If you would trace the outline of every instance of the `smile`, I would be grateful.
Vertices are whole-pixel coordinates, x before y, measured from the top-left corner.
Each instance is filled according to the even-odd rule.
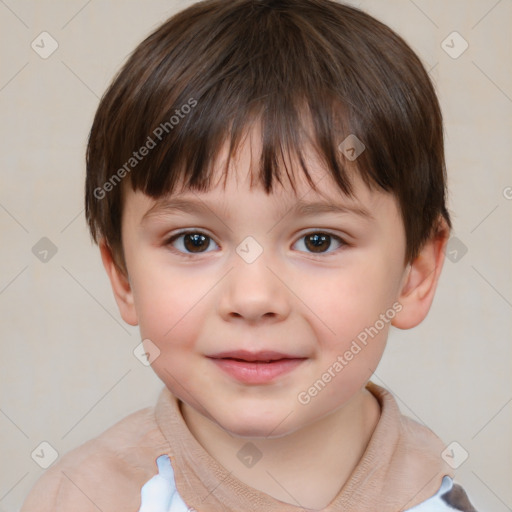
[[[285,358],[273,360],[249,361],[233,358],[210,358],[221,370],[237,380],[249,384],[261,384],[268,383],[281,376],[290,372],[298,367],[307,358]]]

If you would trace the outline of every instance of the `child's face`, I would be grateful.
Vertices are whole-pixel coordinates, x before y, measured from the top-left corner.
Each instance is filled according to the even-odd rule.
[[[345,212],[325,212],[302,215],[292,210],[299,200],[309,203],[326,200],[312,190],[298,169],[297,197],[287,182],[285,189],[278,184],[270,196],[259,188],[249,189],[250,146],[245,144],[223,190],[221,182],[208,193],[187,192],[178,199],[196,203],[202,210],[171,210],[162,205],[147,213],[156,202],[142,193],[127,190],[121,230],[128,276],[126,304],[120,308],[126,321],[140,325],[142,339],[149,339],[161,352],[151,365],[172,393],[231,433],[243,436],[277,436],[287,434],[341,407],[361,391],[382,357],[391,319],[400,308],[397,302],[404,279],[405,234],[396,201],[392,195],[369,190],[358,178],[355,182],[355,200],[344,197],[326,172],[310,157],[306,162],[319,191],[333,203],[347,207]],[[235,350],[280,352],[302,360],[290,370],[269,380],[244,381],[227,372],[210,356]],[[194,238],[178,237],[172,243],[168,240],[184,229],[204,235],[194,244]],[[326,232],[334,236],[329,240],[320,238]],[[340,245],[337,235],[349,245]]]

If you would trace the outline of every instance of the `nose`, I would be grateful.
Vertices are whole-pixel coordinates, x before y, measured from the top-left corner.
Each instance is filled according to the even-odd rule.
[[[278,322],[284,320],[290,313],[291,292],[282,278],[282,274],[263,253],[256,261],[248,263],[237,256],[232,269],[227,275],[224,280],[218,307],[219,313],[224,320],[231,321],[238,320],[242,322],[256,323],[261,322]]]

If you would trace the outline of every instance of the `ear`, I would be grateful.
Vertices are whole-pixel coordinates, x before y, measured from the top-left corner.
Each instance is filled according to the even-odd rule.
[[[111,249],[103,238],[99,243],[100,251],[103,264],[110,281],[111,285],[121,316],[126,323],[133,326],[138,325],[138,321],[136,311],[134,305],[133,294],[127,272],[120,268],[115,261]]]
[[[402,309],[391,322],[395,327],[402,329],[408,329],[416,326],[424,320],[431,306],[444,262],[446,244],[449,237],[450,229],[444,218],[441,218],[435,235],[426,242],[418,255],[406,268],[398,301],[402,305]]]

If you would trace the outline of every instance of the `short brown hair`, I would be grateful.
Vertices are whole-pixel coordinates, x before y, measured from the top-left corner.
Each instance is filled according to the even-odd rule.
[[[351,195],[349,168],[354,164],[366,184],[394,194],[399,204],[407,238],[406,261],[414,259],[424,242],[434,235],[441,217],[451,226],[445,202],[446,188],[442,117],[435,91],[425,68],[410,47],[387,26],[358,9],[329,0],[208,0],[196,3],[167,20],[135,49],[100,101],[90,133],[87,147],[86,216],[94,242],[103,238],[123,263],[121,234],[122,192],[121,179],[155,199],[174,191],[181,181],[187,188],[205,191],[211,186],[212,165],[225,141],[230,143],[229,157],[234,154],[244,130],[257,118],[262,126],[262,149],[258,178],[268,194],[274,177],[279,181],[283,150],[296,156],[311,186],[315,189],[300,151],[306,136],[305,117],[309,118],[317,151],[342,192]],[[351,133],[366,146],[355,162],[351,162],[338,146]]]

